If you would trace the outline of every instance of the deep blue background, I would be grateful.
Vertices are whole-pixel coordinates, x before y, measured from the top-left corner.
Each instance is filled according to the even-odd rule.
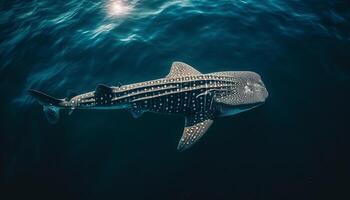
[[[129,7],[129,12],[114,16],[110,9],[114,1],[71,0],[59,1],[41,0],[15,1],[0,1],[0,107],[1,111],[0,156],[0,199],[234,199],[347,199],[349,162],[349,138],[350,48],[350,5],[348,1],[287,1],[277,0],[186,1],[135,0],[122,2]],[[236,116],[217,119],[205,136],[193,148],[180,153],[175,150],[183,128],[183,118],[178,116],[167,116],[148,113],[139,119],[133,119],[127,111],[75,111],[71,116],[63,115],[60,122],[55,125],[48,124],[43,116],[42,109],[27,93],[28,88],[35,88],[61,98],[65,97],[68,89],[81,93],[93,90],[98,83],[113,85],[119,82],[125,84],[162,77],[167,74],[173,61],[184,61],[204,73],[228,70],[253,70],[261,75],[269,91],[269,98],[263,106]]]

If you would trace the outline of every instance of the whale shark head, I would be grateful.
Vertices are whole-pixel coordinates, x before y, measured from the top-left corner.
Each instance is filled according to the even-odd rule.
[[[237,78],[239,82],[237,90],[237,92],[239,99],[241,105],[258,104],[264,103],[268,96],[268,92],[262,80],[261,79],[260,75],[254,72],[236,72]]]
[[[229,76],[233,77],[236,81],[235,87],[231,87],[233,89],[216,96],[215,100],[218,104],[220,113],[221,116],[232,115],[254,108],[264,103],[268,96],[268,92],[261,78],[257,73],[248,71],[237,71],[233,72],[222,72]]]

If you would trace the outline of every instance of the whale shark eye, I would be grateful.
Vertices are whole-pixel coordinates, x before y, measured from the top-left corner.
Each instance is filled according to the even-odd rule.
[[[254,87],[257,88],[263,87],[262,86],[262,85],[258,83],[254,83]]]

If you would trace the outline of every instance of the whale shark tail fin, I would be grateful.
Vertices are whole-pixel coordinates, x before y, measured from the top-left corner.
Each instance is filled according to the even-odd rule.
[[[56,124],[59,120],[60,114],[60,108],[55,106],[43,106],[43,110],[46,118],[47,118],[48,122],[52,124]]]
[[[58,122],[60,114],[60,109],[63,105],[64,99],[58,99],[48,95],[36,90],[31,89],[28,91],[30,95],[38,101],[38,103],[42,105],[45,116],[49,122],[49,123],[54,124]]]

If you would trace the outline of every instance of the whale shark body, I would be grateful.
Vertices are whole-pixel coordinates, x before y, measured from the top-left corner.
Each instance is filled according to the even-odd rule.
[[[266,88],[259,75],[253,72],[245,71],[231,71],[203,74],[187,64],[180,62],[174,62],[171,67],[170,73],[164,78],[149,81],[126,85],[114,86],[110,86],[99,84],[94,91],[78,95],[71,98],[59,99],[55,98],[36,90],[31,89],[29,92],[42,106],[46,117],[50,123],[56,123],[59,118],[60,109],[66,109],[70,115],[76,109],[128,109],[136,119],[146,112],[152,112],[166,114],[179,114],[185,116],[185,125],[182,136],[178,144],[177,150],[184,150],[189,148],[199,140],[212,124],[214,119],[223,116],[234,115],[258,106],[265,102],[268,95]]]

